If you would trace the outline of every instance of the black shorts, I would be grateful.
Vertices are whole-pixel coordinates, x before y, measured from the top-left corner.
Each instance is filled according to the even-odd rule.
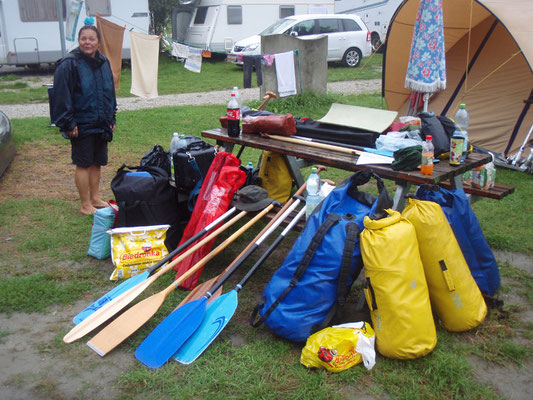
[[[107,144],[108,142],[102,139],[102,135],[98,134],[85,134],[71,140],[72,148],[72,163],[77,166],[87,168],[93,165],[103,166],[107,164],[108,160],[108,153]]]

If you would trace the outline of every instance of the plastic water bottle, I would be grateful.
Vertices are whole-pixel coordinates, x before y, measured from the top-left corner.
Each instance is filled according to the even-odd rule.
[[[308,178],[306,182],[306,189],[307,193],[306,200],[306,218],[307,220],[313,211],[320,202],[321,200],[320,194],[319,194],[321,182],[319,177],[317,173],[317,168],[313,167],[311,173]]]
[[[234,92],[232,92],[230,100],[227,106],[227,117],[228,129],[227,127],[228,136],[233,137],[238,137],[240,134],[240,108],[238,103]]]
[[[422,147],[421,173],[424,175],[431,175],[433,171],[434,147],[432,140],[432,135],[426,135],[426,141],[423,142]]]
[[[174,153],[178,150],[179,146],[180,136],[177,132],[174,132],[170,144],[170,150],[169,148],[170,156],[171,171],[170,184],[175,187],[175,181],[174,158]]]
[[[180,133],[179,138],[177,145],[177,149],[175,150],[181,150],[179,149],[187,150],[188,147],[188,143],[185,134],[181,134]]]
[[[469,116],[464,104],[460,104],[460,108],[456,113],[454,117],[454,121],[461,131],[461,134],[464,138],[464,147],[461,162],[465,160],[469,146],[468,136]]]

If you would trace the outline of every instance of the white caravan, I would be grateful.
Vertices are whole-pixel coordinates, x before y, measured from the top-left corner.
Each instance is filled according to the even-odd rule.
[[[172,17],[173,35],[174,40],[196,47],[207,48],[215,52],[231,52],[235,42],[244,38],[257,34],[278,20],[287,16],[305,14],[325,14],[334,12],[334,0],[294,0],[290,1],[272,0],[178,0],[179,6],[174,9]]]
[[[335,0],[335,13],[356,14],[361,17],[367,26],[371,33],[371,40],[374,51],[384,42],[390,21],[396,10],[403,0]]]
[[[0,64],[36,67],[44,63],[54,63],[62,57],[62,49],[60,29],[58,14],[58,0],[0,0]],[[101,17],[114,23],[126,27],[123,45],[123,58],[130,59],[130,39],[127,31],[132,30],[143,33],[148,33],[150,21],[148,5],[148,0],[82,0],[60,0],[63,5],[64,34],[66,39],[64,44],[66,52],[77,45],[77,33],[87,16],[95,16],[99,13]],[[79,9],[78,19],[74,18]]]

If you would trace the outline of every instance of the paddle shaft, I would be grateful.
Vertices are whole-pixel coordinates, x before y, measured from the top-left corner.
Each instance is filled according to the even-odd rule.
[[[282,232],[263,254],[256,262],[253,266],[236,286],[235,289],[238,293],[246,283],[257,269],[271,254],[277,247],[286,236],[290,230],[294,227],[305,213],[306,210],[304,206]]]
[[[106,304],[75,326],[62,340],[66,343],[70,343],[82,337],[99,326],[125,307],[148,287],[152,283],[162,275],[171,269],[185,258],[210,241],[218,236],[222,232],[231,226],[247,214],[245,210],[237,215],[189,249],[184,252],[174,260],[159,270],[154,274],[144,281],[131,288]]]
[[[255,241],[248,251],[239,258],[234,264],[216,283],[205,295],[208,300],[223,284],[244,261],[261,245],[263,241],[267,239],[274,230],[291,214],[293,210],[297,207],[301,200],[297,198],[276,221],[266,230],[264,234]]]
[[[296,197],[302,195],[306,189],[306,182],[304,182],[291,198],[286,202],[276,214],[259,233],[241,252],[228,267],[217,276],[199,285],[184,298],[177,308],[189,302],[200,298],[228,271],[233,267],[233,266],[253,245],[291,205],[295,200]],[[210,300],[220,295],[222,291],[220,286],[217,294],[216,290]],[[325,167],[320,165],[317,172],[320,173]]]
[[[347,148],[339,146],[320,143],[308,141],[306,140],[298,139],[276,135],[265,135],[273,139],[287,142],[292,143],[301,144],[309,146],[327,150],[331,150],[354,155],[361,155],[362,151]]]
[[[237,210],[236,207],[232,207],[232,208],[212,222],[191,237],[166,256],[156,264],[148,269],[150,275],[159,268],[201,237],[208,232],[218,225],[230,216]]]
[[[160,307],[168,295],[179,286],[179,284],[188,278],[213,258],[245,231],[272,209],[273,204],[271,204],[259,213],[234,233],[207,255],[176,280],[164,290],[151,296],[130,308],[107,326],[88,342],[89,347],[99,354],[100,356],[104,356],[121,343],[138,329],[154,315]]]

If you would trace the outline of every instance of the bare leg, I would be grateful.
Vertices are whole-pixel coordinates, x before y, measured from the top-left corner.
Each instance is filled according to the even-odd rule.
[[[89,180],[90,202],[93,207],[99,208],[107,206],[107,203],[102,200],[99,194],[99,186],[101,175],[101,167],[98,165],[91,165],[89,168]]]
[[[76,166],[75,173],[75,183],[80,197],[81,203],[80,213],[84,214],[93,214],[96,210],[94,206],[91,203],[89,195],[90,181],[90,169]]]

